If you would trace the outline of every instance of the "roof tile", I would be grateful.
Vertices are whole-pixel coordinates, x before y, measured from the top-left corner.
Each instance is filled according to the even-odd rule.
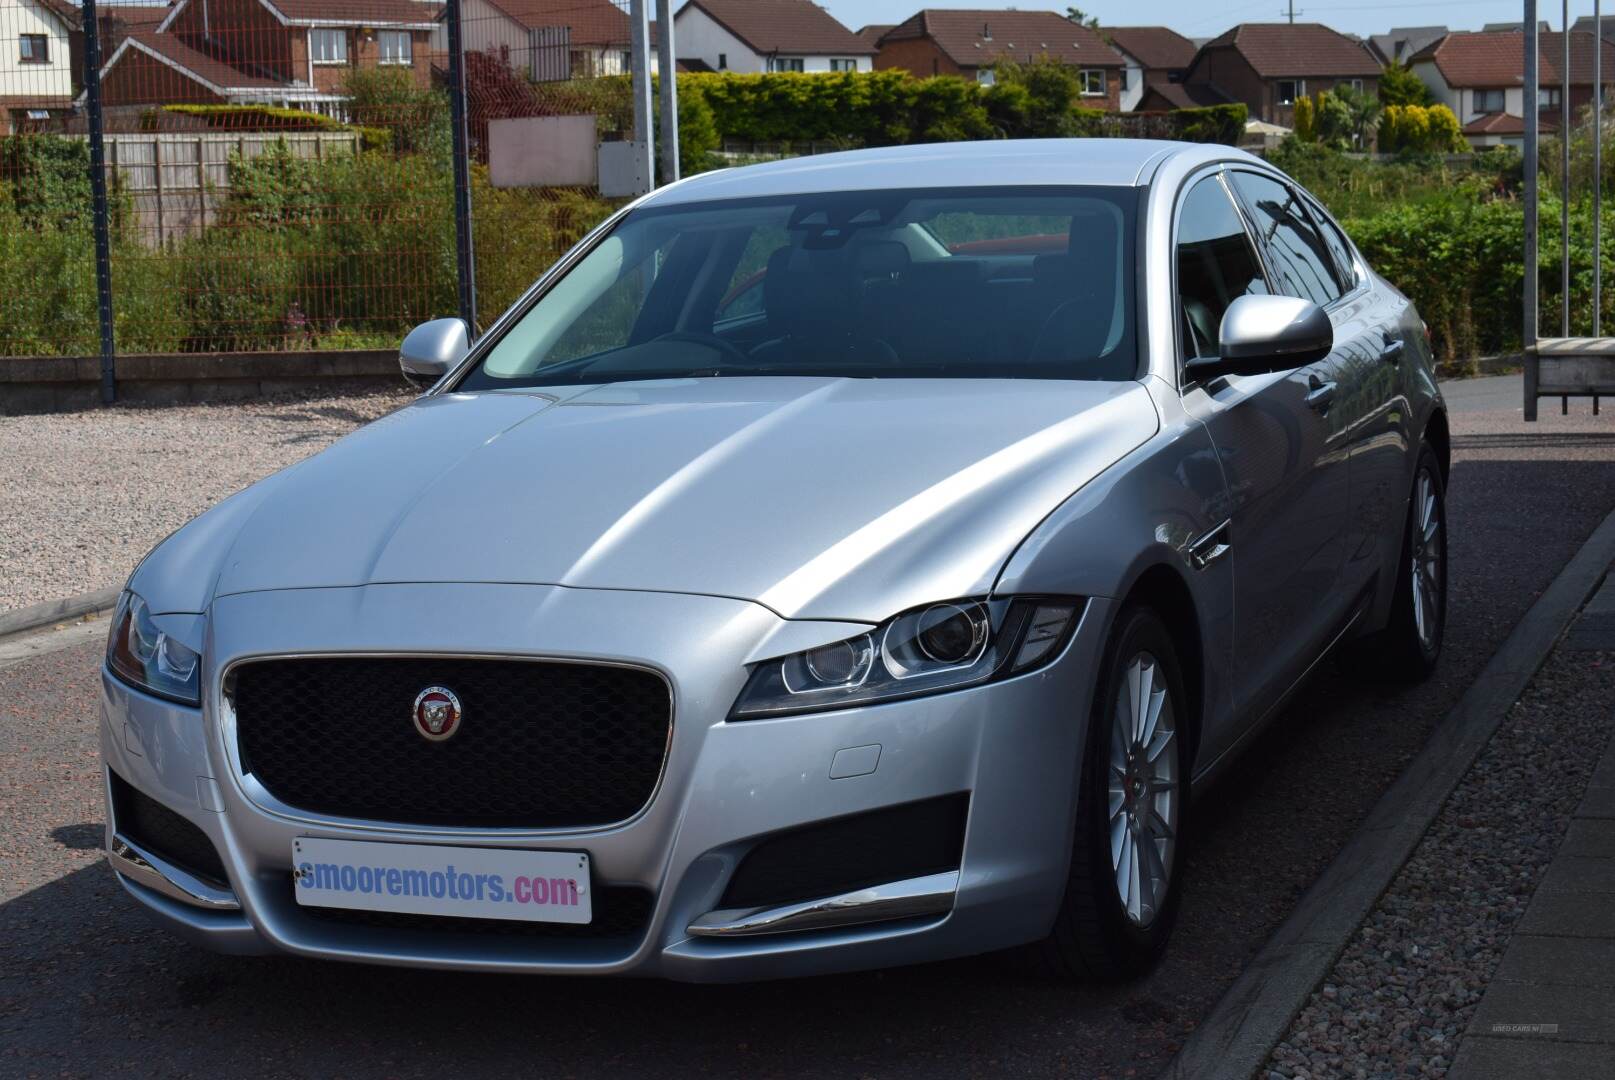
[[[1175,31],[1163,26],[1142,26],[1138,27],[1104,27],[1102,33],[1114,46],[1138,60],[1145,68],[1172,70],[1188,68],[1196,53],[1195,43]]]
[[[1321,24],[1311,23],[1277,24],[1246,23],[1238,25],[1208,42],[1204,49],[1231,46],[1240,52],[1261,78],[1302,77],[1377,77],[1382,68],[1362,43]]]
[[[700,9],[759,54],[842,56],[871,55],[878,51],[876,47],[848,29],[822,8],[808,0],[690,0],[679,12]]]
[[[1107,68],[1123,68],[1126,62],[1095,30],[1072,22],[1053,11],[924,9],[888,33],[885,41],[929,37],[955,64],[965,68],[982,67],[1003,59],[1025,61],[1045,54],[1068,65]]]

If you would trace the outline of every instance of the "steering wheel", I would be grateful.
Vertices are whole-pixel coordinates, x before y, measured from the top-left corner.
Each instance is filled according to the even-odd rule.
[[[687,343],[705,346],[722,355],[727,360],[745,367],[751,363],[748,355],[732,343],[715,335],[697,332],[686,332],[676,331],[659,335],[649,343]]]

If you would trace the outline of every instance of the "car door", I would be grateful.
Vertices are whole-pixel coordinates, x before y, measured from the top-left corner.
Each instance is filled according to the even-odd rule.
[[[1184,407],[1205,423],[1221,459],[1230,495],[1230,516],[1224,541],[1235,566],[1235,707],[1243,722],[1257,721],[1305,670],[1327,641],[1341,614],[1336,588],[1345,552],[1343,534],[1349,502],[1349,462],[1337,417],[1327,400],[1337,369],[1334,357],[1293,371],[1254,376],[1227,376],[1183,385]],[[1242,217],[1228,187],[1230,176],[1211,174],[1189,186],[1179,206],[1176,258],[1183,358],[1215,354],[1222,313],[1232,300],[1245,293],[1289,291],[1296,286],[1257,254],[1255,219]],[[1240,724],[1208,737],[1206,750],[1214,756],[1239,736]]]

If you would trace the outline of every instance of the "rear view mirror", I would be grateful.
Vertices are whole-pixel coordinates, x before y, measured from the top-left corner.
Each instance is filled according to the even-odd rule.
[[[1323,359],[1333,348],[1333,326],[1326,312],[1311,301],[1289,296],[1249,295],[1236,298],[1224,312],[1219,331],[1219,356],[1190,359],[1186,371],[1195,379],[1208,379],[1231,374],[1260,374],[1294,369]]]
[[[466,323],[458,318],[444,318],[427,322],[417,326],[406,336],[400,348],[399,362],[404,375],[410,382],[423,389],[433,385],[459,363],[469,352],[469,335]]]

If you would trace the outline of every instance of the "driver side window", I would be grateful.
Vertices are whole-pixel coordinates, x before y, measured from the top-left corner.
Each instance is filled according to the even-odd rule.
[[[1221,320],[1228,306],[1240,295],[1268,293],[1267,283],[1242,221],[1220,177],[1213,175],[1198,181],[1183,199],[1178,225],[1175,256],[1184,359],[1217,355]]]

